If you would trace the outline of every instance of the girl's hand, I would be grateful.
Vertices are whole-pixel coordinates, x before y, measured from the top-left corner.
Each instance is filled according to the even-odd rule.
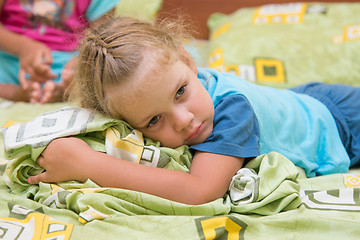
[[[29,177],[28,182],[31,184],[37,184],[40,182],[61,182],[65,181],[76,180],[84,182],[88,179],[86,175],[84,170],[87,168],[86,163],[86,158],[84,153],[89,153],[91,154],[94,150],[89,147],[84,141],[74,137],[67,138],[61,138],[53,140],[42,153],[37,160],[37,163],[47,171],[35,176]]]
[[[68,61],[61,73],[61,77],[62,81],[58,83],[51,80],[47,80],[42,86],[40,82],[32,82],[31,86],[32,90],[30,100],[31,103],[43,103],[56,102],[63,101],[68,96],[65,96],[66,90],[70,84],[72,80],[74,75],[74,71],[77,63],[77,56]]]
[[[32,82],[31,85],[31,89],[30,102],[33,103],[44,103],[59,102],[64,100],[64,96],[65,88],[63,82],[57,83],[51,80],[47,80],[43,85],[43,87],[40,83],[36,82]]]
[[[20,85],[10,84],[1,84],[0,89],[0,96],[3,98],[13,101],[18,101],[29,102],[31,93],[31,89],[23,89]]]
[[[20,64],[19,74],[18,75],[21,86],[25,89],[29,88],[30,81],[42,83],[57,77],[55,74],[51,73],[51,69],[52,59],[51,50],[47,46],[42,43],[28,39],[22,43],[25,43],[20,47],[18,56]]]
[[[68,61],[64,67],[63,71],[61,73],[62,84],[65,89],[68,87],[72,80],[74,76],[74,73],[77,63],[78,60],[77,57],[75,57]]]

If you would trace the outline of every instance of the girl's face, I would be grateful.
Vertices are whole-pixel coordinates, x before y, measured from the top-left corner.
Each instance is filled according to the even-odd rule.
[[[197,69],[190,57],[185,61],[178,60],[165,66],[158,66],[150,71],[145,69],[155,64],[153,62],[146,65],[146,60],[150,58],[146,56],[139,69],[143,69],[145,73],[135,74],[134,79],[129,79],[133,84],[126,86],[120,83],[121,100],[117,103],[125,121],[151,139],[160,141],[162,146],[174,148],[184,145],[192,145],[204,142],[212,132],[213,127],[214,107],[210,96],[197,77]]]

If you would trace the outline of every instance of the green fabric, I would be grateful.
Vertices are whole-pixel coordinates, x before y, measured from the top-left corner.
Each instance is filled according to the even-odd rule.
[[[163,0],[121,0],[117,5],[115,8],[115,16],[127,16],[140,18],[146,20],[151,20],[155,18],[162,5]]]
[[[259,191],[257,201],[252,203],[241,205],[234,205],[231,210],[234,212],[247,213],[255,213],[263,215],[269,215],[283,211],[297,208],[300,204],[299,192],[300,188],[298,182],[298,178],[300,174],[298,169],[294,164],[281,154],[272,151],[271,153],[262,155],[252,160],[244,167],[247,168],[254,169],[258,174],[260,180],[259,185]]]
[[[208,23],[211,34],[209,45],[209,66],[223,71],[232,72],[239,75],[245,79],[259,84],[282,88],[291,87],[311,81],[317,81],[329,83],[341,83],[355,85],[360,85],[360,69],[358,65],[360,58],[358,51],[360,47],[360,3],[302,3],[286,3],[266,8],[242,8],[229,15],[217,13],[210,16]],[[261,19],[268,22],[259,23]],[[260,18],[261,14],[266,17]]]
[[[190,206],[142,193],[121,189],[115,189],[101,188],[89,180],[85,183],[71,182],[52,184],[31,185],[26,182],[28,177],[44,171],[36,162],[37,158],[52,139],[45,140],[41,139],[42,146],[38,144],[38,135],[49,134],[48,130],[41,127],[34,130],[35,123],[42,122],[44,125],[44,119],[55,119],[57,115],[67,111],[73,111],[80,108],[62,108],[44,114],[29,122],[3,130],[4,141],[8,145],[12,140],[5,138],[25,132],[27,128],[31,128],[36,133],[32,141],[13,149],[4,150],[4,157],[8,160],[5,171],[2,177],[9,187],[12,193],[23,196],[48,205],[61,208],[65,207],[83,215],[90,209],[107,216],[148,214],[152,215],[156,214],[177,215],[202,215],[207,216],[231,213],[229,211],[252,213],[267,215],[277,213],[285,209],[295,208],[300,204],[297,180],[298,172],[296,167],[287,159],[281,155],[276,153],[261,156],[252,161],[252,168],[257,168],[261,186],[257,189],[259,198],[254,203],[241,205],[233,205],[228,195],[210,203],[197,206]],[[110,127],[115,128],[120,132],[122,139],[134,130],[127,124],[121,121],[106,118],[98,114],[90,117],[91,121],[87,122],[86,132],[76,135],[87,142],[91,147],[99,151],[105,152],[105,137],[103,131]],[[189,171],[191,160],[191,156],[186,145],[175,149],[160,147],[158,143],[145,138],[145,145],[152,145],[160,148],[160,160],[156,166],[181,171]],[[271,178],[265,186],[260,180],[267,175],[273,174],[275,167],[277,178]],[[14,144],[23,141],[16,137]],[[57,133],[62,132],[57,129],[51,129]],[[114,206],[110,209],[106,207],[110,204]],[[71,118],[70,122],[78,121]],[[66,121],[61,114],[61,120]],[[10,132],[14,129],[19,132]],[[26,134],[31,136],[30,131]]]
[[[43,229],[50,229],[51,224],[57,224],[58,227],[63,225],[66,230],[54,232],[52,236],[64,236],[64,239],[116,239],[120,238],[125,239],[169,239],[190,240],[207,239],[211,232],[216,232],[217,239],[227,238],[227,230],[234,235],[235,239],[253,239],[257,240],[268,239],[272,240],[289,239],[357,239],[360,234],[360,213],[355,211],[315,210],[302,205],[297,209],[267,216],[260,216],[256,214],[243,214],[233,213],[215,216],[185,216],[163,215],[146,215],[118,216],[101,220],[97,220],[84,224],[78,221],[78,214],[71,210],[48,207],[35,201],[10,193],[8,188],[5,184],[0,182],[0,225],[3,230],[10,229],[21,236],[21,230],[32,230],[36,233],[42,233],[44,237],[48,233]],[[330,189],[340,186],[338,176],[329,175],[330,178],[317,177],[310,179],[308,185],[321,183],[322,187]],[[33,224],[27,224],[32,219],[36,219]],[[334,187],[333,182],[337,182]],[[28,233],[27,237],[32,236]]]
[[[17,122],[19,123],[28,121],[43,113],[56,109],[67,106],[76,104],[64,103],[65,102],[59,103],[37,104],[31,104],[23,102],[14,102],[5,100],[0,98],[0,109],[1,113],[0,116],[0,127],[4,127],[7,124],[13,122]]]
[[[100,188],[90,180],[84,183],[70,182],[51,184],[41,183],[38,187],[27,184],[25,175],[33,173],[29,170],[38,168],[33,160],[29,161],[29,153],[21,159],[6,160],[3,141],[0,137],[0,158],[2,179],[0,179],[0,227],[4,239],[24,239],[32,236],[36,239],[43,239],[57,236],[61,239],[109,239],[121,238],[126,239],[210,239],[216,234],[216,239],[227,238],[228,234],[233,234],[234,239],[337,239],[357,239],[360,234],[360,212],[356,209],[360,207],[358,199],[359,188],[346,188],[344,179],[349,177],[344,173],[312,178],[304,177],[303,171],[292,164],[288,159],[277,153],[263,155],[250,161],[245,167],[254,170],[259,176],[257,197],[255,201],[241,205],[232,204],[228,195],[207,204],[192,206],[178,203],[150,195],[129,190]],[[22,103],[4,104],[0,100],[0,111],[9,115],[0,115],[0,120],[3,125],[10,120],[23,121],[31,120],[38,114],[54,109],[62,108],[65,104],[45,105],[34,105]],[[188,168],[184,154],[188,148],[172,149],[161,148],[161,152],[178,160],[161,166],[184,170]],[[102,135],[95,131],[91,137],[93,145],[103,150]],[[353,177],[348,179],[349,183],[356,184],[358,170],[352,170]],[[4,181],[12,170],[10,187]],[[104,128],[104,123],[96,119],[99,129]],[[90,139],[88,133],[82,135],[83,139]],[[13,166],[11,171],[4,171],[8,166]],[[305,194],[306,202],[299,197]],[[344,204],[336,204],[338,198]],[[157,145],[149,139],[147,143]],[[334,210],[340,206],[348,208]],[[320,199],[316,194],[322,194]]]

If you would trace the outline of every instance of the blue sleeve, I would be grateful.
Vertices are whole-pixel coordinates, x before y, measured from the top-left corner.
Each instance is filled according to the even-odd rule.
[[[117,3],[121,1],[122,0],[105,0],[107,1],[101,0],[92,0],[86,12],[86,18],[91,22],[92,22],[98,19],[114,8],[117,4]]]
[[[214,125],[212,133],[204,143],[194,145],[190,147],[190,151],[200,151],[246,158],[258,156],[260,154],[259,145],[260,132],[258,122],[253,109],[246,97],[242,95],[233,95],[222,98],[215,108]]]

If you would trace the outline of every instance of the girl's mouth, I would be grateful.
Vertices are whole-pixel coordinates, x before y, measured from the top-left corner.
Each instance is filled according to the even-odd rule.
[[[186,142],[192,141],[192,140],[196,138],[203,132],[205,125],[206,124],[202,123],[200,125],[196,127],[192,130],[187,138],[186,137]]]

